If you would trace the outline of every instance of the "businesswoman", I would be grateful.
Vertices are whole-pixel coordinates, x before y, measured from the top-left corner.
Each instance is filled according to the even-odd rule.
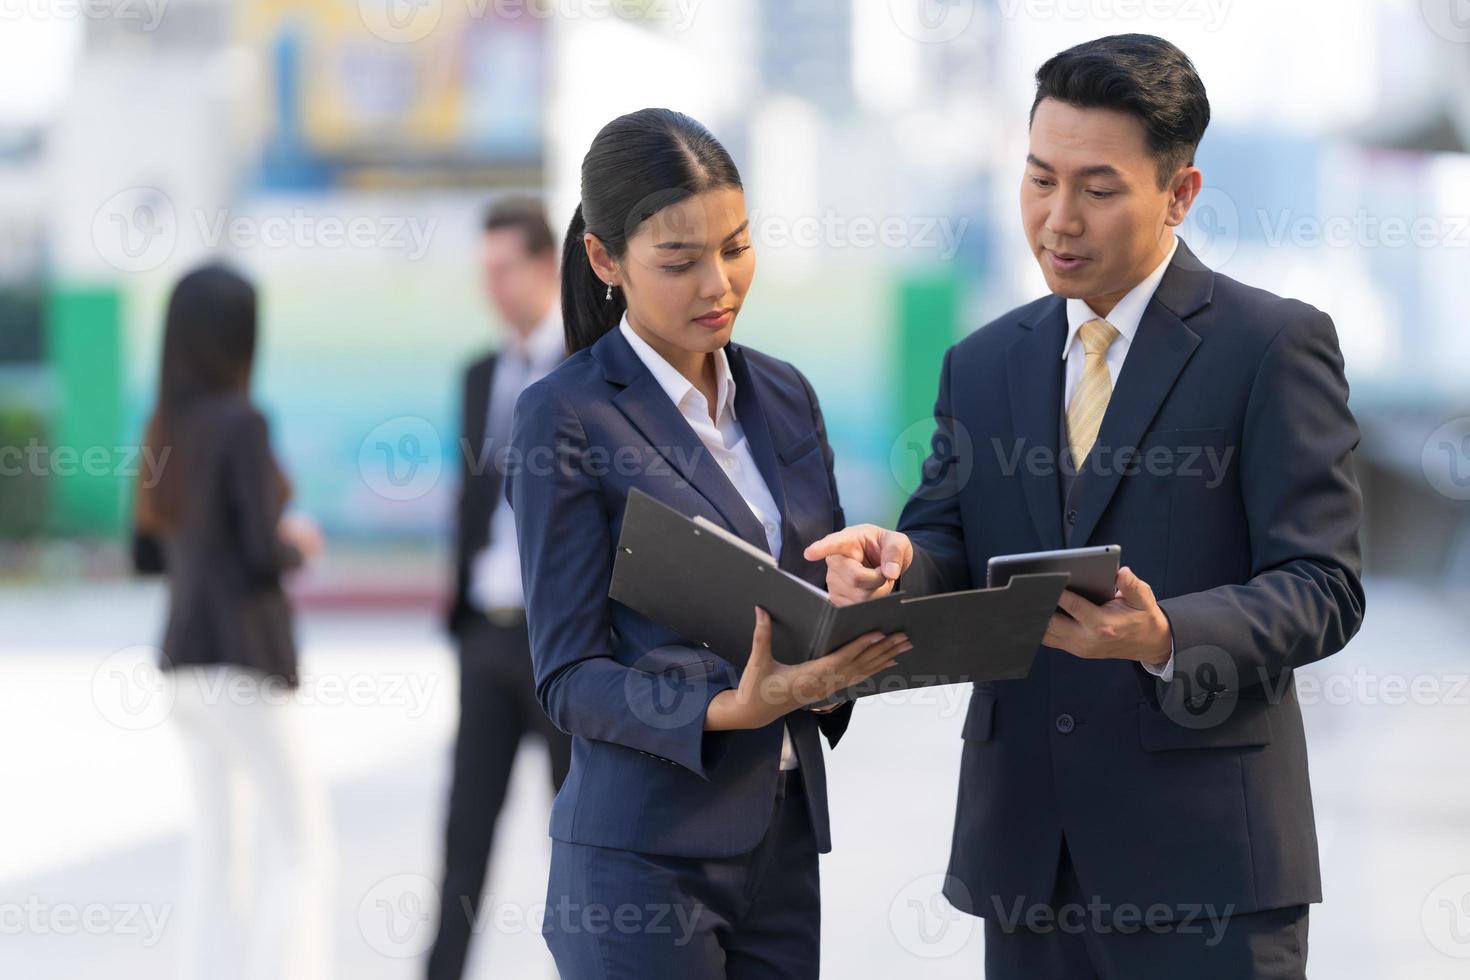
[[[270,449],[266,423],[249,398],[258,305],[252,285],[229,269],[209,265],[189,273],[178,282],[168,305],[156,407],[147,426],[146,445],[162,465],[158,481],[141,480],[136,492],[134,556],[139,571],[165,573],[168,583],[168,619],[162,646],[162,666],[173,673],[173,710],[189,763],[195,806],[188,828],[180,920],[185,920],[178,959],[180,977],[329,978],[332,935],[327,913],[331,869],[323,792],[304,757],[296,706],[288,696],[299,683],[289,606],[280,586],[281,575],[321,550],[321,535],[306,518],[281,513],[291,490]],[[258,816],[248,865],[237,854],[250,815]],[[255,810],[239,810],[233,790],[241,783],[253,791]],[[244,890],[254,899],[242,908],[235,899]],[[253,878],[254,889],[240,887],[245,871]]]
[[[751,659],[740,677],[727,662],[607,597],[628,493],[636,487],[684,513],[715,521],[819,588],[825,567],[802,559],[803,546],[844,525],[822,417],[813,389],[795,367],[730,340],[756,266],[740,178],[727,151],[698,122],[667,109],[647,109],[617,118],[598,133],[581,166],[581,200],[566,237],[562,270],[563,312],[570,357],[520,397],[514,416],[508,494],[516,517],[538,698],[555,724],[573,736],[571,770],[553,804],[545,937],[563,978],[816,977],[820,903],[816,855],[831,849],[821,735],[834,745],[851,717],[850,702],[826,713],[805,709],[890,664],[909,647],[906,636],[871,634],[802,666],[784,666],[771,657],[769,617],[754,608]]]

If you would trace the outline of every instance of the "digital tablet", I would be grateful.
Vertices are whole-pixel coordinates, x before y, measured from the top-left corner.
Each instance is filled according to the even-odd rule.
[[[1121,560],[1121,545],[1107,545],[1093,547],[1036,552],[992,557],[987,564],[987,587],[1004,587],[1014,575],[1037,573],[1066,572],[1069,576],[1067,588],[1099,605],[1109,602],[1116,594],[1115,583]]]

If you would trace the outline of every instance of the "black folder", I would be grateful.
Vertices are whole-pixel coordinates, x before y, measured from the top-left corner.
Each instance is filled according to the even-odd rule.
[[[870,631],[907,633],[914,648],[898,657],[895,665],[842,693],[847,698],[936,685],[1026,677],[1068,576],[1062,572],[1013,576],[1007,585],[910,599],[900,592],[848,606],[833,605],[825,591],[779,568],[771,555],[702,517],[691,519],[634,488],[628,499],[608,596],[742,668],[749,654],[757,604],[772,616],[772,655],[788,665],[823,655]]]

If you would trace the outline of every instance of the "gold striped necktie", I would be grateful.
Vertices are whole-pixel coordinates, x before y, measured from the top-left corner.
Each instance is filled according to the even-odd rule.
[[[1093,319],[1081,325],[1079,333],[1084,349],[1084,365],[1081,378],[1073,394],[1066,413],[1069,446],[1075,466],[1079,471],[1095,443],[1111,394],[1112,386],[1106,359],[1106,351],[1121,334],[1113,325],[1102,319]]]

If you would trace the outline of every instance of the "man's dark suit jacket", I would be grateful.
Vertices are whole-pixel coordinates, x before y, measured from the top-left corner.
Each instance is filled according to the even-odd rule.
[[[1043,646],[1026,679],[976,684],[967,714],[947,897],[959,908],[990,918],[1051,897],[1064,838],[1083,889],[1107,902],[1170,906],[1180,919],[1201,902],[1235,914],[1320,901],[1320,880],[1304,734],[1292,671],[1343,649],[1365,614],[1358,537],[1362,506],[1352,458],[1359,440],[1335,330],[1329,316],[1305,304],[1252,288],[1203,267],[1182,241],[1131,343],[1096,442],[1067,504],[1056,465],[1062,428],[1065,301],[1053,295],[1013,310],[952,347],[944,359],[935,414],[939,424],[922,481],[898,522],[915,546],[915,561],[899,585],[914,594],[983,586],[987,560],[993,555],[1103,544],[1121,544],[1124,563],[1152,586],[1172,626],[1176,663],[1173,682],[1163,686],[1134,662],[1086,660]]]
[[[291,611],[280,584],[281,573],[302,563],[299,551],[279,540],[277,525],[285,503],[271,452],[266,420],[242,393],[224,393],[203,398],[181,419],[171,455],[164,465],[182,467],[180,493],[183,504],[177,528],[158,537],[136,536],[133,559],[138,571],[166,573],[169,585],[169,613],[163,644],[164,666],[223,663],[245,666],[297,684],[297,653],[292,634]]]
[[[550,834],[558,840],[672,856],[714,858],[746,853],[758,844],[770,824],[775,802],[782,741],[782,720],[755,730],[706,732],[702,725],[709,700],[739,681],[729,662],[607,597],[628,494],[635,487],[691,517],[704,516],[764,551],[768,546],[763,527],[668,395],[616,327],[590,347],[577,352],[520,396],[514,414],[512,445],[522,463],[509,473],[507,493],[516,517],[538,699],[555,725],[573,737],[571,769],[553,804]],[[725,348],[736,387],[735,411],[758,467],[783,517],[780,567],[824,588],[826,564],[803,559],[803,547],[844,525],[823,420],[813,388],[792,365],[730,342]],[[819,851],[830,851],[825,773],[819,730],[835,745],[852,715],[850,702],[823,716],[799,709],[785,718],[796,751]]]
[[[450,633],[456,634],[475,612],[468,595],[471,565],[476,555],[489,544],[491,519],[496,501],[500,498],[503,482],[501,471],[484,451],[488,409],[497,356],[493,353],[473,362],[465,371],[461,404],[462,413],[458,451],[460,481],[457,502],[454,540],[456,569],[454,591],[445,624]]]

